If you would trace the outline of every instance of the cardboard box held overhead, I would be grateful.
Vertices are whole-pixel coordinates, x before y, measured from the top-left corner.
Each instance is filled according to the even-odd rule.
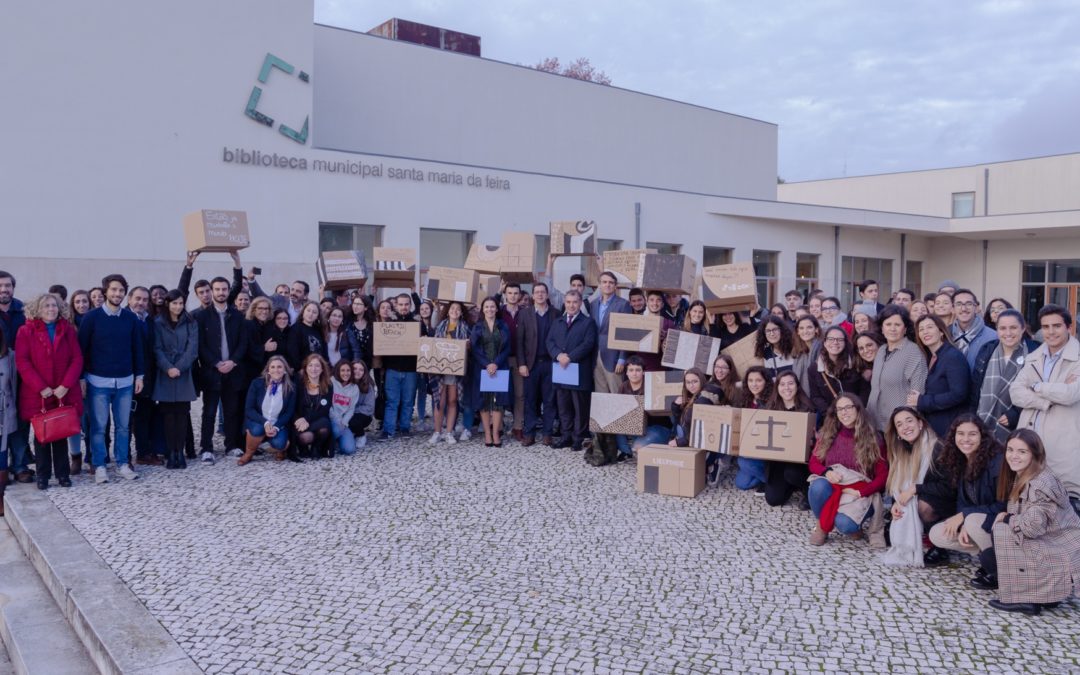
[[[338,290],[363,287],[369,274],[363,251],[327,251],[320,254],[316,267],[319,285],[328,290]]]
[[[721,350],[721,353],[730,356],[735,364],[738,379],[741,379],[749,368],[756,365],[764,365],[764,360],[755,356],[757,336],[756,332],[748,335],[742,338],[736,342]]]
[[[444,338],[420,337],[417,352],[417,372],[441,375],[452,375],[463,376],[465,372],[469,341]]]
[[[645,261],[645,255],[657,253],[656,249],[647,249],[626,249],[605,251],[602,256],[602,267],[604,271],[608,271],[614,274],[616,278],[617,286],[621,288],[639,287],[639,281],[642,275]]]
[[[498,246],[485,245],[474,243],[463,267],[483,273],[498,274],[506,281],[512,281],[520,283],[531,283],[534,279],[534,272],[533,268],[536,250],[535,236],[529,233],[507,232],[502,234],[502,244]]]
[[[689,436],[689,446],[709,451],[734,455],[738,447],[742,409],[729,406],[706,405],[696,404],[692,408],[691,426]]]
[[[687,255],[650,253],[643,256],[637,286],[647,290],[656,290],[669,293],[686,294],[692,294],[697,274],[697,262]]]
[[[416,249],[410,248],[399,248],[375,247],[373,251],[373,280],[381,285],[385,282],[394,282],[415,283],[417,258]]]
[[[597,231],[595,221],[551,221],[550,226],[550,253],[554,255],[595,255],[597,251]]]
[[[666,336],[662,351],[661,364],[666,367],[677,368],[681,370],[697,367],[707,374],[712,373],[712,366],[720,350],[720,339],[685,331],[669,330]]]
[[[460,302],[468,304],[476,304],[478,300],[479,282],[479,274],[472,270],[433,266],[428,269],[425,297],[439,302]]]
[[[637,488],[638,492],[685,497],[694,497],[705,488],[705,477],[706,452],[698,449],[673,447],[665,445],[649,445],[638,450],[637,469]]]
[[[404,322],[373,322],[373,354],[380,356],[415,356],[418,352],[420,334],[420,323],[415,321],[408,321]]]
[[[591,395],[589,428],[591,432],[598,433],[619,434],[631,436],[644,436],[646,424],[646,417],[643,405],[643,398],[639,396],[593,392]]]
[[[215,210],[205,209],[188,214],[182,219],[187,250],[205,252],[231,252],[246,248],[251,244],[246,213],[243,211]]]
[[[652,371],[644,373],[644,407],[647,412],[657,414],[664,414],[669,413],[672,402],[681,394],[682,388],[683,372],[678,370],[669,371]]]
[[[757,409],[741,409],[740,431],[737,455],[743,457],[793,463],[807,463],[815,428],[815,413],[806,413]]]
[[[611,313],[608,317],[609,326],[607,340],[608,348],[635,352],[658,353],[660,348],[660,334],[662,327],[662,316],[640,315],[624,313]]]
[[[752,263],[744,262],[732,264],[706,267],[702,269],[701,280],[701,299],[712,314],[750,311],[757,303],[756,280]]]

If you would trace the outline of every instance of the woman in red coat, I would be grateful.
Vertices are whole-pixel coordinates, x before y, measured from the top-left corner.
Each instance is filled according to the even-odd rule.
[[[74,407],[77,418],[81,420],[83,401],[79,380],[84,365],[76,330],[68,320],[68,307],[54,294],[44,294],[26,306],[27,323],[19,329],[17,339],[16,365],[21,384],[19,388],[19,416],[28,422],[35,414],[64,405]],[[54,470],[61,487],[71,487],[67,438],[46,444],[36,443],[37,485],[40,490],[46,489]]]

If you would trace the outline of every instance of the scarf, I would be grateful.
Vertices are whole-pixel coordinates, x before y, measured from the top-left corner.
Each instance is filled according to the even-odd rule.
[[[459,320],[452,330],[450,328],[450,319],[443,319],[436,328],[434,332],[434,337],[440,338],[459,339],[469,339],[469,328],[463,318]]]
[[[903,508],[903,518],[892,520],[889,531],[891,548],[879,556],[879,560],[885,565],[893,567],[911,567],[920,568],[924,566],[923,555],[923,526],[918,514],[918,496],[913,496]],[[933,452],[922,452],[919,470],[915,480],[904,483],[893,495],[894,499],[899,499],[899,493],[909,488],[914,484],[922,484],[929,467]],[[920,438],[919,444],[916,449],[925,450],[925,436]]]
[[[998,419],[1012,407],[1009,386],[1024,365],[1028,351],[1026,346],[1022,340],[1010,359],[1005,358],[1003,347],[1000,342],[994,350],[987,367],[980,391],[977,414],[984,422],[998,441],[1004,443],[1011,431],[998,423]]]
[[[983,318],[976,313],[968,330],[964,331],[960,328],[959,323],[954,323],[951,330],[954,344],[962,352],[966,354],[971,344],[979,335],[983,330],[985,326]]]
[[[838,327],[848,320],[848,316],[845,312],[841,311],[837,311],[836,315],[830,324],[824,328],[836,326]]]

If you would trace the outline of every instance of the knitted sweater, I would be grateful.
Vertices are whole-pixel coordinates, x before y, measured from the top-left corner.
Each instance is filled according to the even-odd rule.
[[[823,476],[829,468],[838,464],[857,472],[864,473],[856,460],[854,431],[842,426],[827,451],[824,462],[818,459],[816,450],[810,455],[809,468],[812,473]],[[861,496],[867,497],[884,490],[888,475],[888,465],[885,445],[880,433],[877,438],[880,456],[874,467],[869,482],[850,486],[859,490]]]
[[[132,311],[124,308],[115,316],[107,314],[103,308],[99,307],[86,314],[79,327],[79,342],[83,352],[84,370],[87,374],[108,378],[124,378],[133,375],[140,378],[144,373],[144,347],[142,335],[138,324],[139,320]]]
[[[875,359],[871,381],[871,389],[867,401],[867,407],[874,427],[879,431],[884,431],[895,408],[906,405],[908,395],[912,390],[920,394],[924,393],[928,369],[926,359],[919,347],[905,338],[894,351],[889,352],[887,346],[882,346],[878,351]]]

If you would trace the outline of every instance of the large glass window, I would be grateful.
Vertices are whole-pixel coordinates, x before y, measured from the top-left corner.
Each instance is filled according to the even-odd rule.
[[[767,308],[776,302],[777,291],[778,261],[779,254],[775,251],[754,250],[752,258],[757,287],[758,301]]]
[[[655,249],[659,254],[679,254],[681,251],[681,245],[677,244],[654,242],[646,242],[645,248]]]
[[[819,264],[820,254],[804,253],[796,253],[796,284],[795,289],[802,293],[805,299],[809,292],[819,287]]]
[[[731,264],[733,257],[733,248],[712,247],[706,246],[703,247],[702,264],[705,267]]]
[[[952,194],[952,217],[957,218],[974,216],[975,192],[959,192]]]
[[[1020,309],[1034,332],[1038,330],[1038,311],[1047,304],[1057,304],[1067,308],[1075,317],[1080,309],[1080,260],[1056,260],[1022,261],[1022,276],[1021,280]],[[1076,326],[1075,321],[1071,330],[1075,334]]]
[[[904,282],[906,287],[914,292],[914,299],[922,299],[922,273],[923,263],[920,261],[913,261],[909,260],[905,262],[905,278]]]
[[[377,225],[364,225],[320,222],[319,227],[319,252],[330,251],[358,250],[363,252],[366,260],[370,263],[372,259],[374,247],[382,245],[383,226]]]
[[[890,298],[893,290],[892,283],[892,260],[849,256],[843,256],[841,267],[841,299],[843,308],[850,308],[859,298],[856,285],[865,280],[872,279],[878,282],[879,294],[879,301],[883,304]]]
[[[534,260],[534,271],[545,271],[547,264],[548,256],[550,253],[550,235],[536,235],[536,254]]]
[[[463,266],[474,238],[474,232],[470,231],[434,229],[430,228],[420,228],[420,245],[418,255],[421,271],[425,271],[432,266],[442,266],[459,268]]]

